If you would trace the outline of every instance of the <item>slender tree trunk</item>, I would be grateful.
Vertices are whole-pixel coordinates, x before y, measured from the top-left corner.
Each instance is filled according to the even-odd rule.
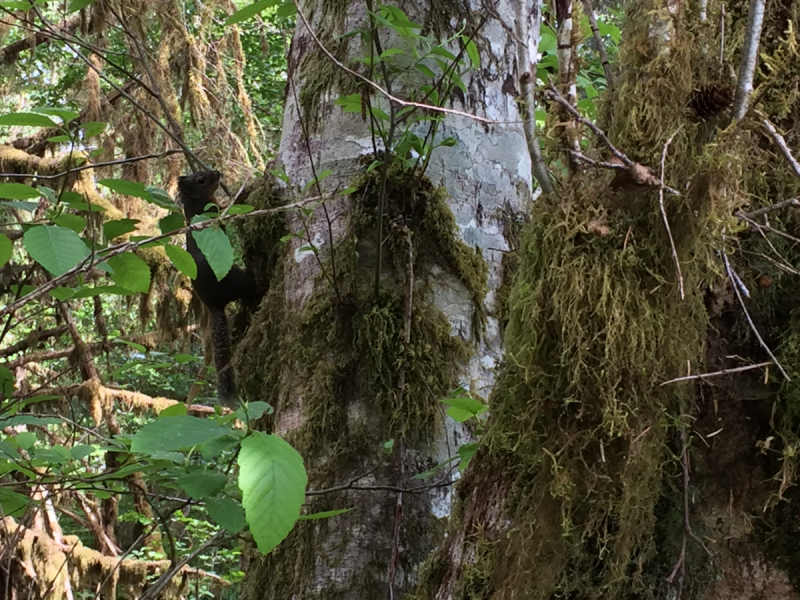
[[[403,108],[336,66],[318,42],[342,63],[371,79],[398,98],[407,99],[429,80],[413,68],[387,82],[379,66],[372,72],[354,59],[381,53],[369,47],[366,35],[341,36],[372,27],[364,2],[305,2],[291,47],[284,127],[277,169],[285,169],[284,181],[262,182],[251,194],[249,202],[262,207],[319,195],[325,200],[263,225],[249,225],[243,234],[248,255],[273,274],[270,294],[237,349],[238,369],[246,397],[270,401],[276,410],[271,427],[294,444],[304,456],[310,477],[307,512],[353,509],[332,519],[300,522],[287,540],[266,559],[251,554],[242,598],[399,598],[416,587],[420,564],[441,541],[458,471],[447,465],[428,480],[411,479],[456,454],[458,446],[470,439],[469,433],[446,417],[440,401],[460,385],[475,397],[486,399],[494,383],[494,369],[501,359],[506,300],[505,273],[512,267],[520,230],[532,196],[531,162],[517,104],[519,74],[516,44],[507,32],[514,30],[515,4],[501,1],[491,19],[459,3],[399,2],[411,20],[423,25],[426,35],[447,37],[463,27],[480,53],[480,65],[463,76],[464,89],[454,88],[444,107],[478,116],[479,120],[449,112],[436,130],[436,140],[453,138],[457,143],[433,149],[424,174],[394,166],[366,171],[373,159],[386,157],[383,141],[370,133],[371,126],[393,131],[393,148],[407,134],[428,135],[430,120],[412,126],[370,121],[369,110],[346,112],[333,102],[340,96],[357,93],[392,116]],[[379,29],[380,49],[400,47],[409,62],[415,42]],[[470,61],[464,41],[449,46],[464,72]],[[318,188],[312,181],[331,171]],[[432,98],[418,93],[415,99],[430,103]],[[440,74],[435,60],[425,62]],[[414,162],[413,151],[400,157]]]

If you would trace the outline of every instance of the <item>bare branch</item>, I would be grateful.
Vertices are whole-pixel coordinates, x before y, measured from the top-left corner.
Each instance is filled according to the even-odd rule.
[[[736,91],[733,110],[734,119],[742,119],[747,112],[749,96],[753,89],[753,83],[758,57],[758,51],[765,10],[766,0],[750,0],[744,44],[738,74]]]
[[[684,283],[680,263],[669,223],[664,204],[664,196],[665,164],[668,147],[682,127],[682,124],[668,139],[665,143],[662,151],[659,194],[659,208],[668,236],[674,261],[676,267],[679,283],[679,287],[681,300],[685,300],[685,294]]]
[[[769,120],[765,118],[762,121],[762,125],[766,128],[774,142],[780,149],[796,176],[800,179],[800,164],[794,157],[791,150],[783,137]]]
[[[765,362],[728,369],[707,373],[686,376],[680,377],[665,381],[660,384],[662,386],[678,382],[710,378],[729,374],[742,372],[770,366],[776,363],[772,361]]]

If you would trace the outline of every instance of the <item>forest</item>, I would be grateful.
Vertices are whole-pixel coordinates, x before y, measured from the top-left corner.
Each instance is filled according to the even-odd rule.
[[[758,600],[800,600],[800,5],[792,0],[51,0],[0,0],[0,598],[10,600]]]

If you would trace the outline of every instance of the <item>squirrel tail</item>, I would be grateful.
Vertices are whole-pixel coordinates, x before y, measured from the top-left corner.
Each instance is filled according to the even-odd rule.
[[[222,404],[230,408],[236,408],[238,404],[238,397],[233,368],[231,364],[231,345],[228,321],[224,308],[218,309],[209,309],[211,318],[211,330],[215,367],[217,374],[217,386],[218,396]]]

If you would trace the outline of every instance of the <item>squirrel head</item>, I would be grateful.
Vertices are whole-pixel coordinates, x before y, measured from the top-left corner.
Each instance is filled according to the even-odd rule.
[[[199,171],[178,178],[179,197],[185,211],[190,212],[194,215],[202,213],[208,203],[216,203],[214,196],[219,184],[221,177],[221,172],[215,170]]]

